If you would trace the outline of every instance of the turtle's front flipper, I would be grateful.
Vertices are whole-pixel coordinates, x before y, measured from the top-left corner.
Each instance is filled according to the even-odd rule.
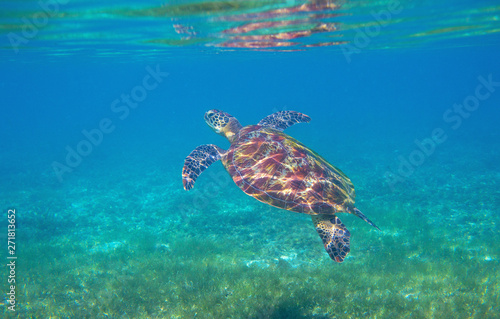
[[[268,127],[281,131],[297,123],[310,122],[311,118],[304,114],[298,112],[292,111],[279,111],[268,116],[261,120],[257,125]]]
[[[189,190],[193,187],[196,180],[199,175],[207,168],[213,163],[219,160],[224,152],[225,151],[215,145],[210,144],[199,146],[195,149],[186,157],[182,173],[183,184],[185,190]]]
[[[337,262],[342,263],[350,250],[350,233],[336,215],[326,215],[313,215],[312,219],[316,229],[323,242],[325,249],[331,258]]]

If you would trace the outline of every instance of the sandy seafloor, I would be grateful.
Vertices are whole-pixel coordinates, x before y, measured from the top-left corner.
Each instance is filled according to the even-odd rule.
[[[497,56],[500,47],[477,43],[472,46],[446,48],[427,44],[411,49],[365,50],[347,64],[341,53],[315,50],[299,53],[220,52],[216,54],[179,54],[157,59],[65,57],[18,62],[1,62],[0,87],[2,99],[0,166],[2,263],[7,263],[7,209],[16,209],[16,313],[8,310],[7,266],[0,273],[3,303],[0,307],[1,317],[46,318],[500,318],[500,192],[500,132],[498,124],[500,117],[500,63]],[[184,157],[199,144],[214,143],[227,150],[229,143],[212,132],[203,120],[204,111],[217,107],[234,115],[246,126],[278,110],[296,110],[311,116],[312,122],[291,127],[286,132],[305,143],[347,174],[356,186],[357,206],[382,229],[378,231],[353,215],[339,215],[351,233],[351,252],[342,265],[330,260],[308,216],[269,207],[242,193],[217,162],[201,175],[192,192],[182,190],[181,173]],[[93,130],[107,117],[115,127],[78,165],[58,179],[53,168],[54,162],[65,163],[68,151],[85,139],[82,130]],[[113,101],[142,83],[149,66],[169,73],[123,120],[111,107]],[[480,90],[479,106],[454,122],[442,118],[455,105],[477,98],[477,87],[489,79],[498,84]],[[426,141],[438,129],[443,139],[421,158],[416,141]]]

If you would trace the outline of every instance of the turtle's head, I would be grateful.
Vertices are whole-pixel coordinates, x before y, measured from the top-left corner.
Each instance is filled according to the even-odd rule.
[[[206,112],[204,116],[206,122],[216,133],[221,135],[227,138],[232,143],[235,137],[235,136],[242,127],[238,120],[229,114],[219,110],[213,109]]]

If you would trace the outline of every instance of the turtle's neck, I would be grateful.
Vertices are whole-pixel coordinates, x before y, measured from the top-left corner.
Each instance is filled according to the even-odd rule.
[[[238,132],[241,130],[242,126],[235,118],[231,118],[230,122],[224,127],[223,131],[224,135],[229,141],[232,144],[237,137]]]

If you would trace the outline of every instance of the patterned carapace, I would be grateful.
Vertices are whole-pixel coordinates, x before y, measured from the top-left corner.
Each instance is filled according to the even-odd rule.
[[[301,213],[312,214],[334,214],[353,207],[355,194],[353,185],[347,176],[298,141],[275,129],[255,125],[246,127],[239,131],[239,136],[221,160],[235,182],[245,193],[273,206]]]

